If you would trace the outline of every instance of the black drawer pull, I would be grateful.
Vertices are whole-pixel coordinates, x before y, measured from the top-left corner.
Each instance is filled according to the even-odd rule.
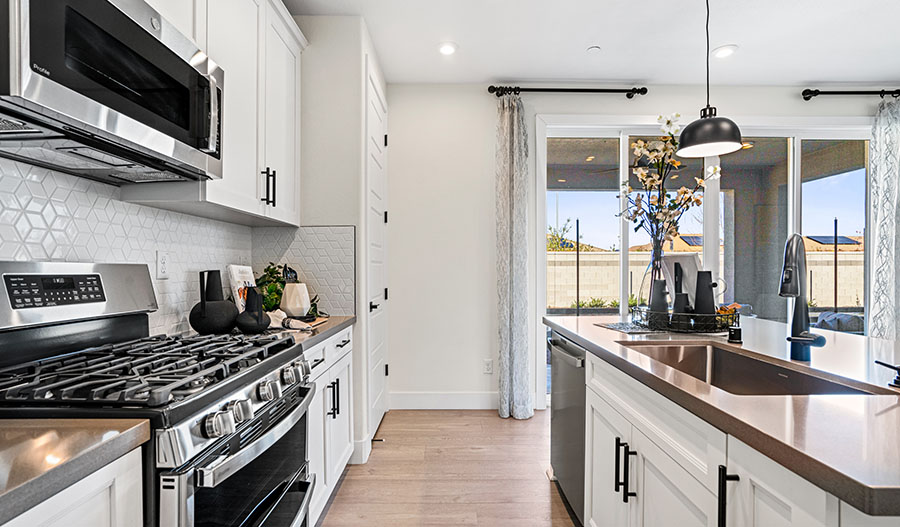
[[[620,453],[622,447],[625,443],[622,442],[620,437],[615,437],[615,462],[614,485],[614,491],[618,493],[621,489],[623,484],[620,480],[619,475],[620,477],[621,457]]]
[[[336,382],[334,381],[328,385],[328,388],[332,390],[331,399],[331,410],[325,415],[331,416],[336,420],[338,411],[337,406],[337,391]]]
[[[726,495],[727,491],[727,482],[732,481],[739,481],[740,479],[739,475],[727,473],[727,468],[723,465],[718,465],[718,527],[726,527],[727,509],[727,499]]]
[[[380,305],[381,304],[376,304],[372,302],[370,302],[369,307],[369,311],[371,312],[377,309]]]
[[[636,456],[637,452],[629,449],[628,443],[621,443],[625,453],[623,466],[624,464],[622,487],[623,485],[623,502],[628,503],[630,497],[635,497],[637,496],[636,492],[629,492],[629,461],[631,456]]]
[[[351,340],[349,339],[347,339],[336,345],[337,348],[343,348],[350,344]]]

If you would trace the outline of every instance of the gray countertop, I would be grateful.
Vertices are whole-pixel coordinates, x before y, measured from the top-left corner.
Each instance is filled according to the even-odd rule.
[[[894,391],[886,386],[893,377],[891,372],[874,364],[875,358],[891,363],[899,363],[896,342],[819,330],[814,331],[826,335],[829,343],[823,348],[813,348],[811,362],[792,361],[785,338],[790,332],[786,324],[756,319],[742,319],[744,344],[728,345],[725,338],[704,335],[662,334],[629,335],[601,327],[597,323],[619,321],[618,317],[544,317],[545,324],[598,357],[663,395],[723,431],[749,445],[790,470],[856,508],[870,515],[891,516],[900,515],[900,395],[886,395]],[[884,395],[734,395],[666,365],[628,347],[632,341],[708,341],[739,354],[866,389],[869,385]]]
[[[292,336],[297,344],[305,351],[328,339],[356,322],[356,316],[332,316],[323,323],[315,327],[313,331],[309,332],[290,330],[283,331],[282,334]]]
[[[0,524],[5,523],[150,440],[149,421],[140,419],[0,419]]]

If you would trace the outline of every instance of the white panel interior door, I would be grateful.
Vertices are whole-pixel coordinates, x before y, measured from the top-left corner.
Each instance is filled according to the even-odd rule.
[[[637,429],[633,429],[631,449],[637,452],[637,456],[631,459],[635,461],[636,477],[631,490],[637,490],[637,511],[632,525],[643,527],[714,527],[718,524],[717,517],[717,502],[715,496],[702,484]]]
[[[387,409],[387,395],[385,366],[387,359],[387,307],[385,301],[386,275],[386,232],[385,213],[387,205],[386,186],[386,154],[385,139],[387,131],[387,106],[378,84],[370,73],[367,77],[366,118],[366,208],[367,212],[366,231],[367,283],[366,297],[369,303],[367,316],[369,411],[369,436],[375,433]]]

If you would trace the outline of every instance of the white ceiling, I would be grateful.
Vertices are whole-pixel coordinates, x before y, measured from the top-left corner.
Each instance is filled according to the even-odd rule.
[[[639,2],[620,0],[285,0],[293,14],[332,14],[364,16],[389,83],[477,83],[511,81],[581,81],[623,84],[700,84],[704,75],[704,2],[700,0],[646,0]],[[846,83],[880,84],[900,81],[900,29],[900,0],[711,0],[711,47],[733,42],[741,47],[730,59],[713,60],[712,84],[787,85]],[[459,47],[457,54],[447,58],[437,53],[440,41],[455,41]],[[600,54],[590,55],[585,50],[592,45],[602,46]]]

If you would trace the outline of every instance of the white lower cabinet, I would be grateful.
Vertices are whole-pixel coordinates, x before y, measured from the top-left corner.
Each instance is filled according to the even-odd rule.
[[[632,441],[628,448],[635,453],[633,468],[635,473],[629,488],[634,490],[636,496],[628,499],[635,501],[634,521],[630,525],[645,527],[715,527],[718,523],[717,497],[671,457],[636,428],[632,433]]]
[[[3,525],[3,527],[139,527],[143,526],[142,468],[140,447],[95,472]]]
[[[307,445],[310,473],[316,474],[316,486],[310,506],[310,525],[316,524],[328,500],[333,493],[353,450],[352,409],[352,350],[347,331],[304,353],[311,362],[323,361],[313,370],[313,381],[316,386],[316,392],[308,411],[308,438]],[[341,352],[335,356],[324,352],[328,349],[337,349]],[[335,345],[344,343],[339,349]]]
[[[735,527],[836,527],[838,523],[837,511],[838,505],[837,499],[730,435],[728,441],[728,473],[740,477],[738,481],[728,483],[727,501],[728,525]]]
[[[632,426],[626,419],[590,389],[587,389],[586,424],[585,508],[584,515],[586,525],[590,527],[621,527],[629,524],[628,519],[629,508],[616,488],[621,485],[622,448],[621,443],[628,444],[631,440]]]

